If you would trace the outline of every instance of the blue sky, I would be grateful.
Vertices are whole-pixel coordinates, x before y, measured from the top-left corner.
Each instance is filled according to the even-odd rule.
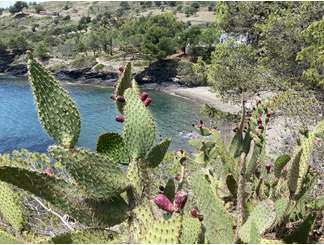
[[[16,2],[14,1],[0,0],[0,8],[6,8],[14,4]],[[41,2],[38,0],[23,0],[26,2]]]

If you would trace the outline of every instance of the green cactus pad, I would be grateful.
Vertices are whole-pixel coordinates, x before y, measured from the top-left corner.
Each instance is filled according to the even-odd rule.
[[[117,82],[115,94],[117,96],[124,96],[124,92],[129,88],[132,87],[131,78],[131,64],[129,61],[126,66],[123,73],[121,75]],[[118,110],[123,115],[125,103],[120,102],[116,101],[116,105]]]
[[[172,203],[175,197],[175,190],[176,190],[174,178],[169,178],[169,179],[164,189],[164,194]]]
[[[74,218],[86,224],[100,223],[108,224],[112,224],[116,221],[115,217],[122,217],[122,215],[110,213],[113,211],[119,210],[124,214],[127,210],[125,204],[121,202],[120,198],[116,198],[112,200],[104,200],[98,201],[90,199],[83,191],[73,184],[68,183],[64,180],[51,176],[26,169],[17,167],[5,166],[0,166],[0,180],[12,184],[41,198],[51,203],[56,207],[70,215]]]
[[[281,172],[282,170],[286,165],[289,161],[291,159],[289,155],[285,154],[280,156],[276,159],[276,160],[274,164],[274,174],[276,178],[279,178],[281,176]]]
[[[289,206],[289,199],[285,197],[283,197],[275,201],[276,217],[276,225],[282,224],[281,223],[284,219],[287,214],[287,213]]]
[[[223,205],[221,199],[219,199],[202,173],[198,173],[191,177],[190,181],[192,190],[197,203],[198,208],[203,216],[203,223],[206,228],[205,236],[210,243],[233,243],[233,232],[232,228],[233,224],[233,221],[230,215],[226,210]]]
[[[12,235],[6,232],[7,231],[0,230],[0,244],[22,244],[23,242],[18,240]]]
[[[169,244],[175,244],[179,243],[180,232],[181,228],[181,217],[178,215],[176,215],[167,220],[155,220],[148,226],[146,226],[145,233],[144,231],[140,240],[140,243],[152,244],[156,243],[158,244],[162,243]]]
[[[53,77],[47,70],[47,69],[31,58],[28,61],[28,71],[29,79],[31,83],[38,114],[41,124],[51,138],[52,137],[58,143],[68,147],[73,147],[77,142],[80,132],[80,115],[75,104],[68,94]]]
[[[261,238],[260,234],[259,234],[255,223],[252,220],[251,225],[250,233],[249,242],[247,243],[252,244],[259,244],[261,240]]]
[[[51,239],[51,243],[58,244],[94,244],[92,243],[99,244],[108,244],[120,243],[122,242],[118,240],[118,235],[114,232],[109,231],[105,230],[93,229],[85,229],[87,230],[82,230],[66,233],[61,234],[56,236]]]
[[[232,175],[230,173],[228,176],[227,174],[226,180],[226,184],[228,189],[233,197],[236,197],[237,193],[238,186],[236,181]]]
[[[154,146],[148,153],[145,160],[147,165],[147,167],[154,168],[156,167],[162,162],[172,140],[166,139],[159,143],[159,144]]]
[[[19,196],[7,183],[0,181],[0,211],[3,217],[16,231],[20,231],[23,227],[24,223],[24,218],[22,209],[19,203]]]
[[[201,128],[194,127],[194,130],[202,136],[207,136],[211,135],[210,129],[203,127],[199,127]]]
[[[305,177],[308,171],[309,167],[311,154],[313,150],[313,144],[316,137],[320,137],[324,138],[324,120],[317,124],[313,131],[308,134],[308,137],[302,135],[301,138],[301,147],[303,151],[301,156],[300,159],[299,174],[297,184],[296,194],[300,194],[303,190],[303,186],[305,179]],[[297,150],[298,152],[298,147]]]
[[[115,133],[106,133],[101,135],[100,135],[97,141],[97,146],[96,151],[105,155],[106,156],[112,161],[116,163],[127,165],[129,164],[128,151],[126,147],[125,146],[123,139],[119,134]]]
[[[180,243],[185,244],[194,244],[198,243],[199,237],[201,233],[201,222],[196,218],[191,217],[191,216],[188,211],[186,214],[184,214],[182,222],[182,227],[181,232]]]
[[[238,158],[240,155],[242,151],[243,143],[243,139],[242,132],[238,130],[235,134],[230,144],[229,149],[229,150],[231,154],[234,158]]]
[[[142,174],[139,168],[138,163],[134,160],[132,161],[131,161],[128,167],[127,178],[129,182],[134,190],[137,197],[140,197],[142,194],[144,188]]]
[[[117,164],[113,163],[107,158],[105,156],[82,149],[75,149],[71,150],[58,146],[50,146],[48,152],[53,158],[62,163],[69,172],[89,196],[90,198],[97,199],[108,199],[111,197],[116,196],[124,191],[128,185],[126,177]]]
[[[315,221],[316,215],[312,213],[307,215],[303,222],[298,225],[292,233],[282,239],[285,241],[283,242],[291,244],[294,243],[301,244],[305,244],[309,243],[310,231],[311,233]]]
[[[288,186],[290,194],[290,196],[294,196],[297,189],[297,186],[300,168],[301,157],[303,152],[303,148],[300,148],[299,150],[294,156],[291,160],[288,172]]]
[[[251,146],[250,151],[247,157],[247,161],[246,172],[245,174],[247,179],[248,179],[253,175],[256,168],[260,160],[260,156],[261,157],[264,144],[265,143],[257,143],[256,141],[252,140],[251,142]]]
[[[151,149],[155,140],[155,124],[150,112],[144,105],[142,101],[139,99],[138,95],[134,90],[130,88],[125,91],[125,95],[126,103],[124,113],[126,117],[124,124],[123,131],[123,136],[126,146],[129,149],[131,158],[143,158]]]
[[[274,224],[276,218],[276,214],[275,205],[271,200],[267,199],[259,203],[252,211],[247,220],[239,230],[239,236],[242,241],[248,244],[251,240],[251,229],[252,231],[256,228],[258,235],[261,235]],[[254,223],[255,227],[254,229],[253,225]]]

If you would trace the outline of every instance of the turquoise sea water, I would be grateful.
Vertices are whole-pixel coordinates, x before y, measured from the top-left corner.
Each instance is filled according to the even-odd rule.
[[[6,152],[10,152],[16,149],[25,148],[29,150],[36,151],[45,152],[48,146],[54,143],[47,135],[39,124],[29,83],[25,79],[17,78],[0,77],[0,153]],[[81,134],[77,145],[91,149],[95,148],[97,136],[107,131],[120,132],[123,125],[115,121],[116,111],[114,103],[110,98],[113,89],[76,85],[65,86],[76,102],[81,114]],[[199,109],[199,105],[184,99],[155,91],[148,91],[153,100],[150,109],[157,122],[158,136],[173,138],[171,149],[184,148],[188,148],[187,142],[192,130],[192,124],[196,122],[200,118]]]

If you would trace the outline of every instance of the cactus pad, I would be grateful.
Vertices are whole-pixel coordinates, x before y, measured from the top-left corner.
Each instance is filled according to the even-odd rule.
[[[142,101],[139,99],[138,95],[134,90],[130,88],[125,91],[125,95],[126,103],[124,113],[126,117],[124,124],[123,132],[123,136],[126,146],[129,150],[132,158],[140,158],[145,156],[151,149],[155,140],[155,124],[150,112],[144,105]]]
[[[289,191],[291,196],[294,196],[297,189],[297,185],[298,181],[300,166],[301,156],[303,152],[303,148],[300,148],[291,160],[288,172],[288,185]]]
[[[276,178],[279,178],[281,176],[281,172],[282,170],[286,165],[289,161],[290,160],[290,156],[286,154],[279,156],[276,160],[274,164],[274,174]]]
[[[22,209],[19,203],[19,198],[18,193],[12,190],[12,189],[7,183],[3,182],[0,181],[0,211],[5,220],[17,231],[19,231],[23,228],[24,222],[24,218]]]
[[[171,142],[169,139],[165,139],[160,143],[152,148],[147,155],[145,160],[147,164],[147,166],[152,168],[156,167],[162,162]]]
[[[67,147],[73,147],[77,142],[80,132],[80,125],[81,125],[79,113],[75,104],[68,94],[53,77],[41,64],[37,63],[34,59],[30,58],[28,61],[28,71],[29,79],[31,83],[34,97],[36,103],[38,115],[42,126],[47,132],[49,136],[59,143]]]
[[[124,92],[129,88],[132,87],[131,78],[131,63],[127,63],[127,64],[124,71],[121,75],[117,82],[115,94],[115,96],[124,96]],[[121,114],[123,114],[125,103],[116,101],[116,105],[118,110]]]
[[[258,235],[261,235],[274,224],[276,217],[275,204],[270,200],[265,200],[261,202],[253,209],[247,220],[240,229],[239,232],[239,236],[243,242],[248,243],[251,241],[251,229],[252,231],[256,229]]]
[[[65,233],[56,236],[51,239],[51,242],[55,244],[88,244],[92,243],[99,244],[108,244],[120,243],[122,242],[118,241],[118,235],[113,232],[105,230],[91,229],[87,229],[85,230],[81,230],[73,232]]]
[[[198,208],[201,212],[204,218],[203,223],[206,228],[205,236],[210,243],[233,243],[233,232],[232,228],[233,224],[233,221],[231,217],[224,207],[222,201],[219,199],[202,173],[198,173],[191,177],[191,181],[190,181],[193,193],[196,199]]]
[[[17,240],[15,237],[5,231],[1,230],[0,231],[0,244],[22,244],[22,241]]]
[[[101,223],[109,224],[112,216],[120,217],[121,215],[112,213],[111,211],[121,210],[121,212],[125,212],[126,206],[121,201],[119,197],[112,200],[105,200],[97,201],[88,198],[83,191],[76,186],[61,179],[51,176],[26,169],[8,166],[0,166],[0,180],[12,184],[41,198],[47,201],[78,220],[86,224]]]
[[[49,149],[49,153],[53,158],[62,163],[65,167],[78,183],[91,198],[98,199],[108,199],[119,194],[125,190],[128,184],[125,176],[117,164],[113,163],[106,157],[86,150],[80,149],[69,150],[59,146],[51,146]]]
[[[127,165],[129,164],[128,151],[125,146],[123,139],[119,134],[115,133],[106,133],[101,135],[100,135],[97,141],[97,147],[96,149],[98,153],[101,153],[105,155],[110,160],[116,163]]]

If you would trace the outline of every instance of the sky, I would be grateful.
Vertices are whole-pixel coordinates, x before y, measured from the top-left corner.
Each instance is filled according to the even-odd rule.
[[[16,1],[10,0],[11,1],[4,0],[0,0],[0,8],[6,8],[14,4],[15,2]],[[40,2],[40,0],[23,0],[26,2]]]

